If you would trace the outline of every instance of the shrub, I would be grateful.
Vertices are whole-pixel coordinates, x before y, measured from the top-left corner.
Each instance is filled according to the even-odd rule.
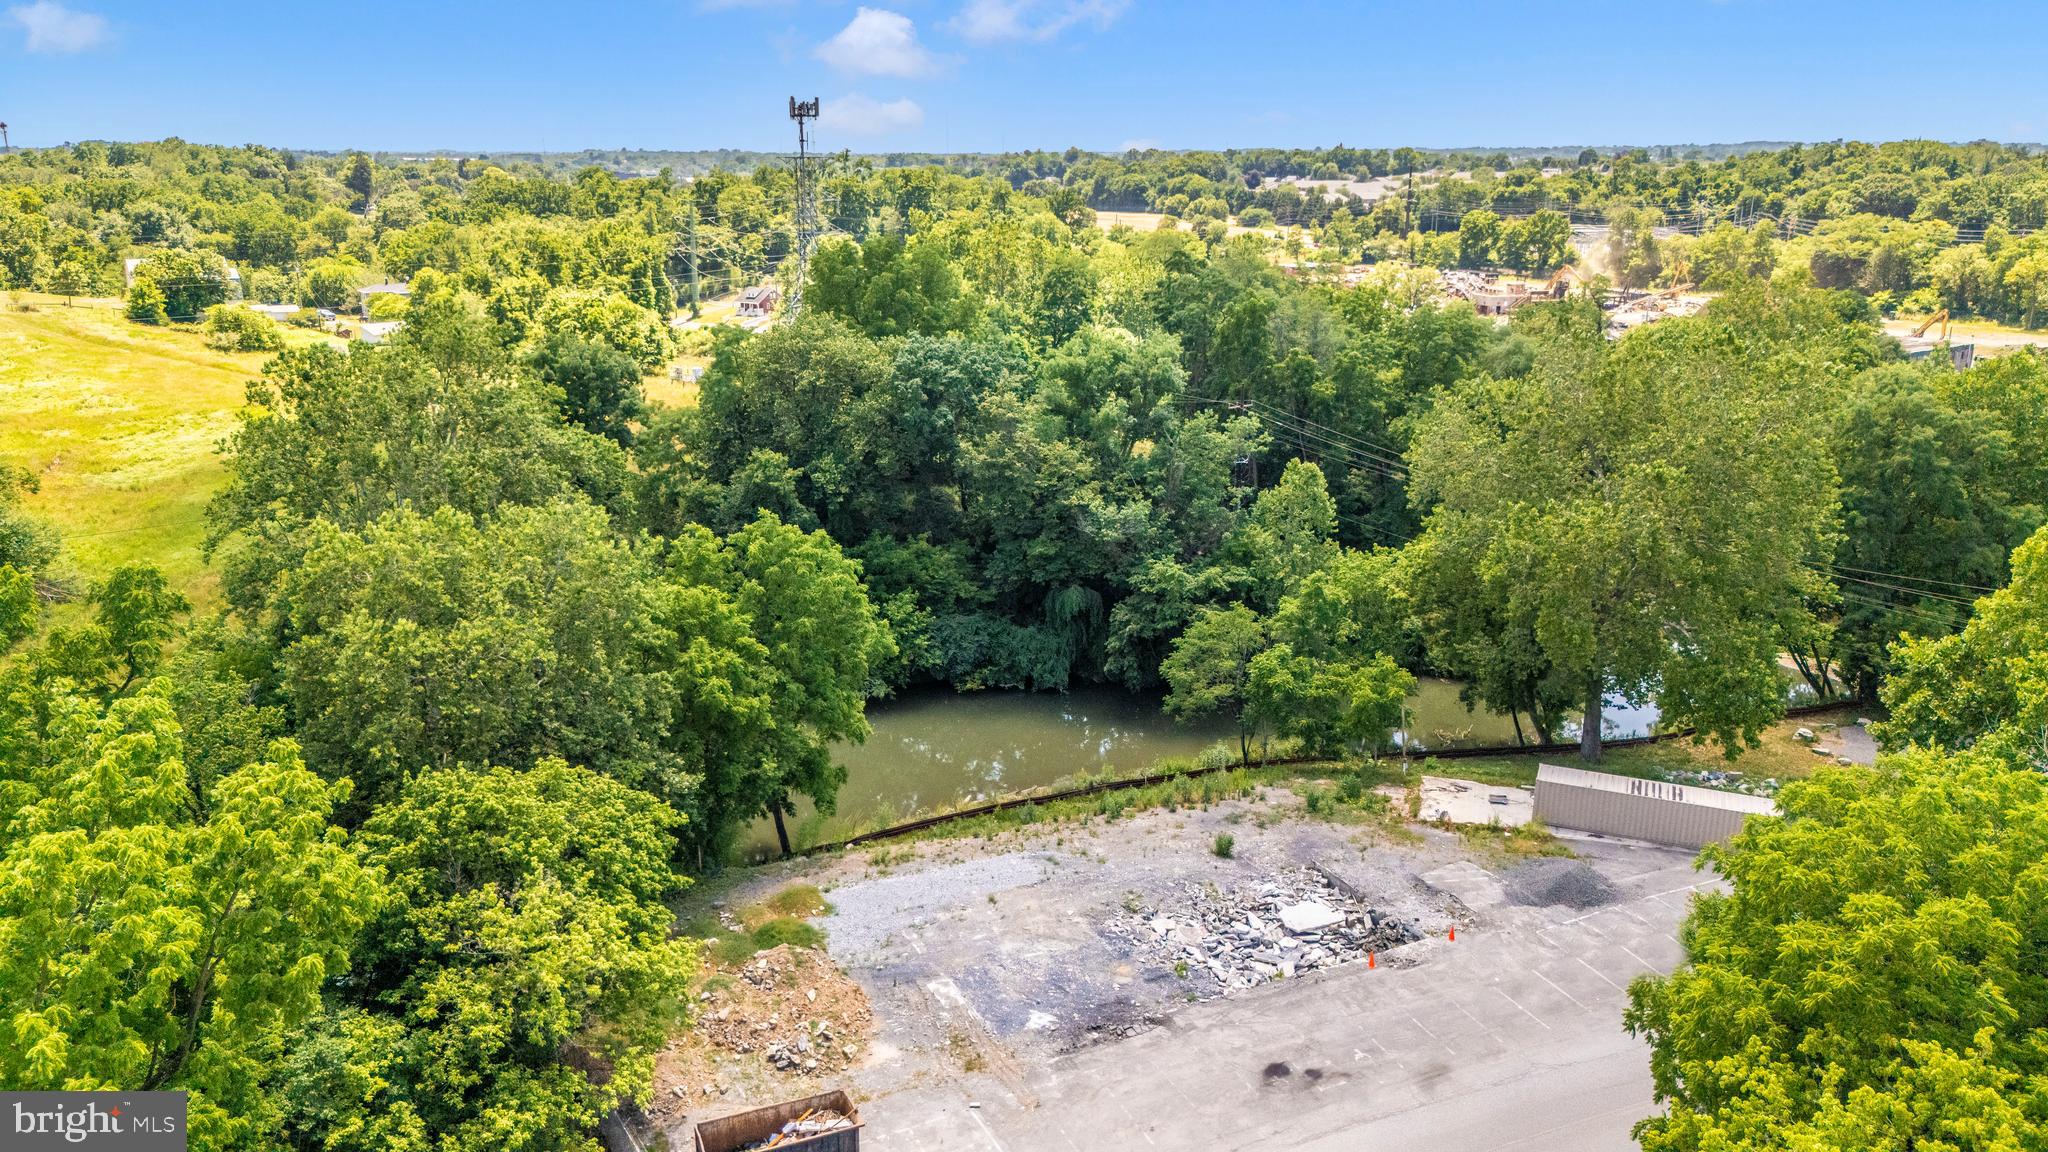
[[[165,296],[152,280],[138,279],[129,293],[125,313],[128,319],[143,323],[160,325],[168,322]]]
[[[751,941],[757,950],[766,950],[786,944],[797,947],[814,949],[823,948],[824,936],[821,930],[801,920],[788,917],[780,917],[766,922],[754,930]]]
[[[1339,797],[1346,803],[1357,804],[1366,794],[1365,784],[1361,775],[1355,771],[1346,774],[1339,782],[1337,789]]]
[[[779,916],[806,919],[830,912],[831,907],[817,887],[809,884],[792,884],[775,893],[764,902],[765,907]]]
[[[1213,854],[1220,858],[1231,858],[1234,853],[1234,836],[1228,833],[1218,833],[1214,839],[1212,846]]]
[[[206,325],[206,344],[219,350],[252,352],[281,351],[285,345],[282,335],[276,324],[264,315],[236,305],[218,304],[208,309]]]

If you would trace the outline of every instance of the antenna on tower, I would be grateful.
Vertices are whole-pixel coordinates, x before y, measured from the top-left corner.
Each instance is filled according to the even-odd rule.
[[[787,317],[792,319],[800,314],[812,247],[821,230],[816,201],[816,187],[808,138],[808,123],[820,115],[820,102],[816,97],[802,102],[792,96],[789,101],[789,116],[797,125],[798,150],[794,159],[796,266],[786,311]]]
[[[7,134],[7,125],[4,121],[0,121],[0,154],[11,152],[11,143],[8,139]]]

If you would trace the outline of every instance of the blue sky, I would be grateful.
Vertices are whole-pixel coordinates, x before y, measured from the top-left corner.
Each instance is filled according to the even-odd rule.
[[[1935,3],[1704,0],[1340,3],[1171,2],[1156,0],[706,0],[303,3],[133,0],[0,0],[0,114],[18,144],[162,137],[331,149],[787,148],[786,97],[818,95],[826,103],[825,148],[967,150],[1281,145],[1432,146],[1719,142],[1761,139],[2048,139],[2048,22],[2031,2],[1981,0]]]

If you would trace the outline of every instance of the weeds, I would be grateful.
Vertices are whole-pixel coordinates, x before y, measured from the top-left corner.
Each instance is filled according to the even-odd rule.
[[[1234,855],[1235,840],[1233,835],[1229,833],[1218,833],[1212,843],[1212,851],[1215,856],[1226,859],[1230,858]]]

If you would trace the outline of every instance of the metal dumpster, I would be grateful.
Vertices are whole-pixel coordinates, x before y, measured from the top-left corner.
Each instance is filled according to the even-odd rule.
[[[695,1128],[695,1152],[734,1152],[755,1146],[773,1138],[786,1124],[810,1113],[825,1111],[837,1112],[852,1122],[849,1126],[807,1136],[790,1135],[772,1145],[778,1151],[788,1149],[798,1152],[858,1152],[861,1123],[857,1110],[845,1090],[836,1090],[802,1099],[786,1102],[701,1122]]]

